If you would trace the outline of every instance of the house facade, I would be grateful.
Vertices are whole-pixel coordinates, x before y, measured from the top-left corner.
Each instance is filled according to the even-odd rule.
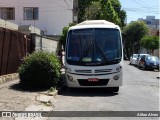
[[[68,24],[73,22],[73,1],[75,0],[0,0],[0,19],[4,19],[5,20],[16,24],[20,26],[27,25],[33,26],[42,30],[45,36],[46,35],[60,35],[64,26],[66,26],[70,25]]]

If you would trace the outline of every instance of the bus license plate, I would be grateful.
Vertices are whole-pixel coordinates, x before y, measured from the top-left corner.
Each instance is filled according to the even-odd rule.
[[[88,78],[88,82],[98,82],[100,80],[97,78]]]

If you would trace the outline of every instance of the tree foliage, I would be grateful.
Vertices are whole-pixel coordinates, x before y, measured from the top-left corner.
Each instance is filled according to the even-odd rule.
[[[67,33],[69,28],[70,27],[64,27],[62,31],[62,33],[60,37],[60,44],[64,46],[62,47],[65,48],[66,42]]]
[[[148,50],[150,50],[153,55],[153,52],[154,50],[159,48],[159,45],[160,41],[158,36],[146,36],[142,38],[140,43],[142,44],[140,45]]]
[[[111,0],[112,5],[120,20],[121,24],[120,26],[123,28],[125,25],[126,14],[125,10],[121,9],[122,5],[121,7],[121,4],[119,0]]]
[[[104,19],[108,21],[112,22],[119,25],[120,27],[121,25],[120,20],[112,5],[112,4],[110,0],[105,1],[107,0],[101,0],[101,10],[100,19]]]
[[[91,5],[92,1],[97,1],[95,0],[78,0],[78,11],[79,9],[78,16],[78,22],[82,22],[82,21],[86,20],[84,16],[86,11],[85,9],[90,5]]]
[[[124,27],[123,33],[124,37],[123,36],[124,42],[124,47],[125,47],[128,54],[129,54],[128,56],[134,53],[138,53],[138,52],[140,48],[140,42],[143,37],[148,34],[149,30],[147,26],[144,22],[140,21],[135,21],[137,22],[133,22]]]
[[[119,18],[121,22],[121,27],[123,28],[125,25],[126,14],[125,10],[121,9],[122,5],[121,7],[121,4],[119,0],[111,0],[112,5],[114,9],[118,15]]]
[[[67,26],[63,28],[61,36],[60,35],[59,46],[61,46],[62,44],[63,48],[65,48],[66,42],[67,33],[69,28],[70,27],[76,24],[74,23],[70,23],[69,26]],[[61,49],[60,47],[59,49]]]
[[[121,21],[121,24],[122,30],[123,28],[126,24],[125,25],[126,14],[125,10],[120,10],[119,14],[118,14]]]
[[[91,5],[88,6],[85,10],[84,18],[90,20],[99,20],[100,19],[101,7],[100,2],[94,1],[93,2],[92,0]]]
[[[79,0],[78,7],[79,11],[78,18],[78,22],[81,22],[85,20],[95,20],[104,19],[115,23],[119,25],[123,28],[123,27],[125,24],[124,22],[126,17],[126,13],[125,11],[121,9],[121,4],[119,0]]]

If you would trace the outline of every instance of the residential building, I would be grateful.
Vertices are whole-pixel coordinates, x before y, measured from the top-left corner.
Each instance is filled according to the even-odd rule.
[[[155,16],[146,16],[146,19],[140,18],[137,20],[144,21],[150,29],[155,29],[159,30],[160,25],[159,27],[159,25],[160,19],[155,19]]]
[[[38,28],[42,30],[43,31],[45,35],[60,35],[64,26],[68,26],[70,22],[71,23],[72,23],[74,18],[73,15],[73,0],[0,0],[0,18],[5,20],[16,24],[20,26],[27,25],[33,26]]]

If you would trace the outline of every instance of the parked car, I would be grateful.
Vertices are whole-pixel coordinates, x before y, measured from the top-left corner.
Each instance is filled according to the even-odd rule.
[[[140,61],[138,67],[141,68],[145,69],[149,69],[153,70],[154,69],[158,69],[159,71],[160,60],[157,56],[153,56],[143,55],[140,59]]]
[[[138,59],[138,54],[133,54],[130,58],[130,65],[136,65],[137,57]]]
[[[150,56],[149,54],[138,54],[138,55],[135,66],[137,66],[138,67],[140,59],[143,55],[147,56],[145,55]]]

